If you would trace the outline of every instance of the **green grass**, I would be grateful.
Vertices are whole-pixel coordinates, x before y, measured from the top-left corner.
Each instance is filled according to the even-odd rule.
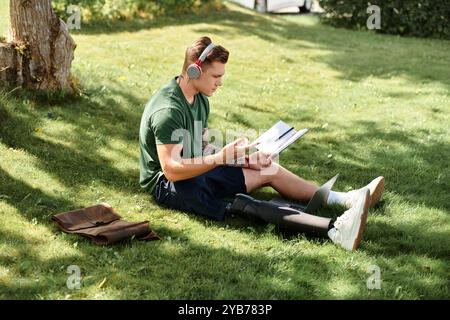
[[[72,34],[77,43],[73,71],[84,88],[84,95],[75,99],[46,99],[18,91],[2,94],[0,99],[0,298],[25,299],[420,299],[449,299],[450,226],[449,222],[450,94],[450,41],[407,38],[336,29],[321,25],[315,16],[280,16],[262,15],[228,4],[229,11],[212,15],[150,21],[117,22],[109,25],[85,26]],[[329,241],[297,235],[283,235],[270,227],[237,218],[219,222],[212,222],[184,213],[160,208],[138,187],[138,129],[144,103],[163,84],[180,71],[186,46],[203,34],[211,35],[214,41],[227,47],[231,52],[224,85],[210,101],[212,106],[210,128],[243,130],[268,127],[280,118],[298,127],[309,127],[310,132],[281,156],[281,164],[309,180],[321,184],[338,172],[337,190],[361,187],[380,174],[386,177],[386,189],[381,206],[371,210],[360,249],[353,253],[338,248]],[[149,242],[131,241],[111,247],[98,247],[82,237],[62,233],[49,220],[53,214],[94,204],[107,201],[128,221],[149,220],[153,229],[163,237],[163,241]],[[66,286],[68,265],[79,265],[83,277],[81,290],[69,290]],[[380,266],[382,283],[381,290],[369,290],[366,285],[370,265]],[[0,0],[0,30],[7,30],[7,0]],[[267,188],[254,195],[268,200],[275,192]]]

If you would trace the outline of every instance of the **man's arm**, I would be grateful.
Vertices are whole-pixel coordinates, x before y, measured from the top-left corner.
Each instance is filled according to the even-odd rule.
[[[191,178],[200,175],[221,165],[236,165],[236,159],[240,158],[245,156],[251,146],[245,143],[243,139],[240,138],[225,146],[218,152],[214,154],[201,157],[186,159],[182,159],[181,152],[183,145],[181,144],[157,144],[157,150],[158,156],[164,175],[169,181],[174,182]],[[247,167],[253,167],[249,164],[247,156],[246,161],[238,166]],[[260,169],[258,165],[254,169]],[[269,164],[265,164],[261,166],[264,167]]]
[[[215,154],[199,158],[183,159],[181,157],[182,144],[157,144],[157,150],[158,156],[164,175],[169,181],[174,182],[195,177],[215,168],[222,163],[221,158],[222,156],[220,152]]]

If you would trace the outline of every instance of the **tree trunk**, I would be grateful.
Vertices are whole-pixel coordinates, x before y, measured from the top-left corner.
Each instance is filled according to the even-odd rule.
[[[57,17],[51,6],[51,0],[10,0],[10,10],[11,26],[9,34],[9,44],[0,45],[0,81],[6,81],[10,84],[21,86],[33,89],[53,91],[60,90],[72,91],[71,84],[70,70],[76,45],[69,33],[66,24]],[[10,52],[13,47],[16,53]]]

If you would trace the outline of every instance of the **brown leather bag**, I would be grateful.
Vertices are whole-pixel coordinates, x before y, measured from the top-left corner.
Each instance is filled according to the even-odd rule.
[[[121,216],[115,212],[113,208],[108,203],[103,203],[90,207],[53,215],[52,219],[64,232],[80,234],[80,235],[91,238],[96,244],[103,245],[115,243],[135,236],[138,240],[160,240],[160,237],[150,229],[148,221],[136,222],[129,222],[122,220]]]

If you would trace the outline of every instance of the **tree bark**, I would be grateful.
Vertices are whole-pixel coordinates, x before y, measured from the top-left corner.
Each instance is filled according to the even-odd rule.
[[[14,47],[10,44],[4,43],[0,43],[0,83],[7,83],[17,85],[19,81],[17,72],[18,68],[17,64],[18,64],[20,57],[18,57],[17,53]]]
[[[0,66],[5,65],[3,68],[10,67],[4,70],[0,67],[0,81],[4,80],[10,83],[32,89],[52,91],[61,90],[72,91],[70,71],[76,45],[69,33],[66,24],[57,17],[51,6],[51,0],[10,0],[10,12],[11,26],[9,34],[9,44],[3,45],[0,50]],[[13,47],[16,52],[15,56],[10,52]],[[13,80],[11,72],[16,75]]]

